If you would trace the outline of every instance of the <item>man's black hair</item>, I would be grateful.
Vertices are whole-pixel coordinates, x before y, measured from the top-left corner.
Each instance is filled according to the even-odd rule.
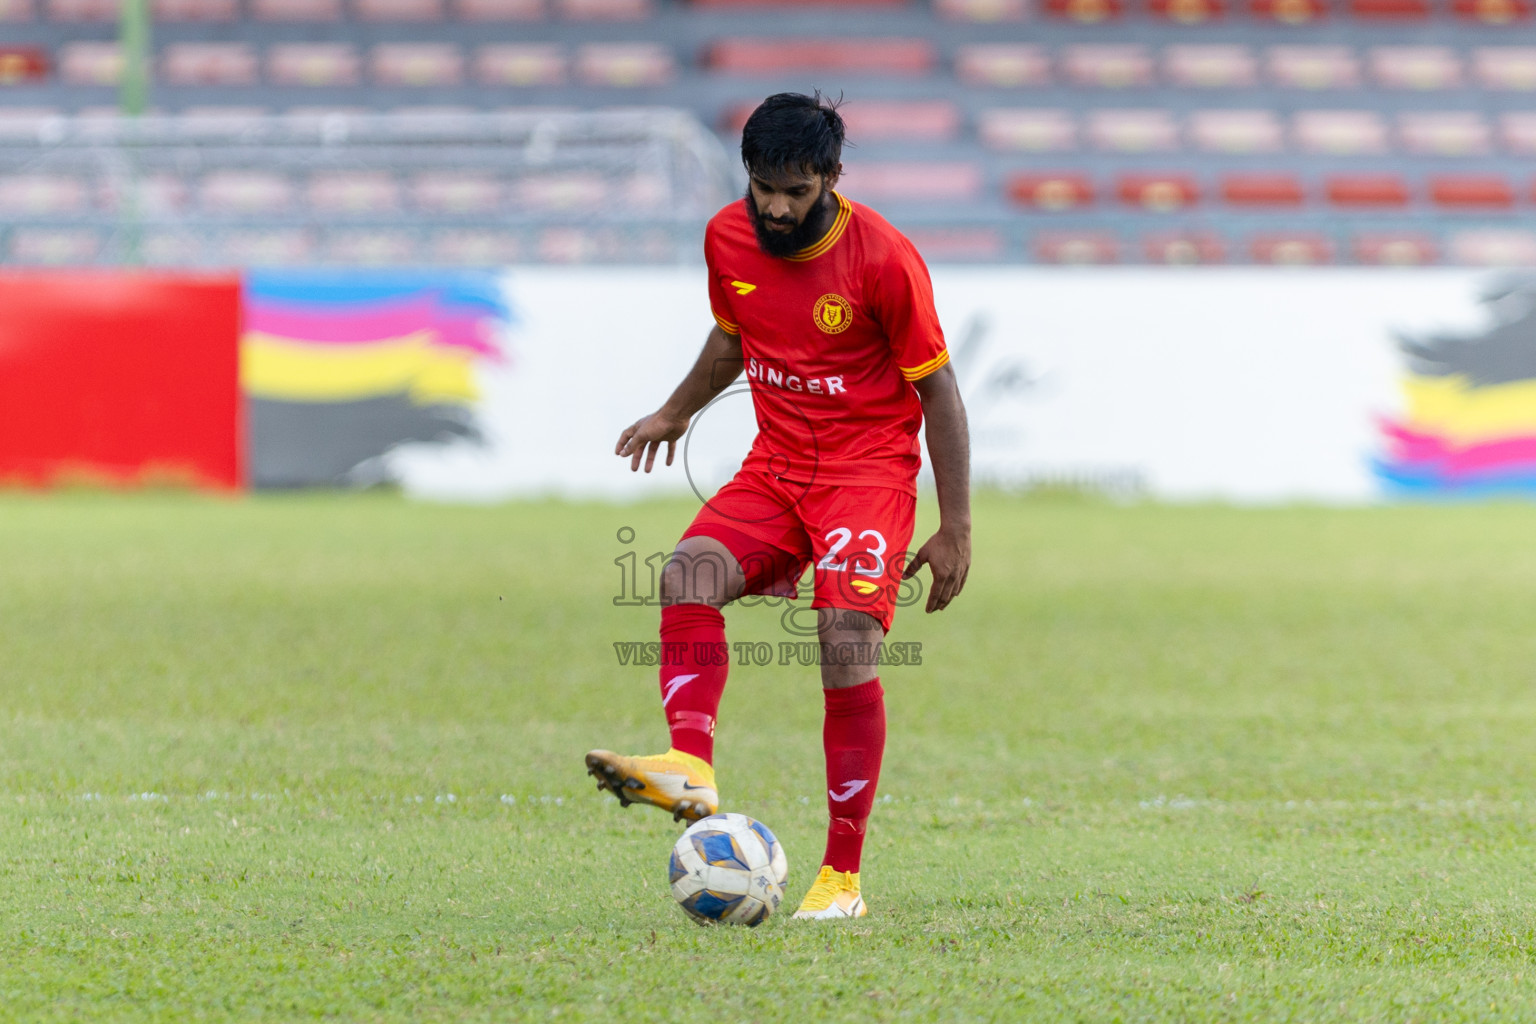
[[[844,123],[833,102],[826,99],[817,91],[811,96],[795,93],[779,93],[765,99],[750,116],[743,130],[741,149],[742,161],[749,173],[772,177],[784,172],[828,175],[837,172],[845,135]]]

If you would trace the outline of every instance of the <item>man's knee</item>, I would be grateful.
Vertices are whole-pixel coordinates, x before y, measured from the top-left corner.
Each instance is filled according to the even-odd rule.
[[[660,599],[663,604],[688,603],[704,603],[719,606],[734,600],[741,590],[741,570],[728,550],[719,541],[705,537],[689,537],[680,542],[663,569],[660,584]]]

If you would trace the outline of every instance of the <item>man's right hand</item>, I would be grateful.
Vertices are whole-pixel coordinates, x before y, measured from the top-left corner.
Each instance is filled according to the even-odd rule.
[[[638,471],[643,456],[645,472],[649,473],[652,469],[657,452],[662,444],[666,444],[665,464],[670,466],[673,461],[676,441],[682,437],[687,430],[690,421],[688,417],[676,418],[660,410],[637,421],[621,433],[615,452],[619,457],[631,457],[631,471]]]

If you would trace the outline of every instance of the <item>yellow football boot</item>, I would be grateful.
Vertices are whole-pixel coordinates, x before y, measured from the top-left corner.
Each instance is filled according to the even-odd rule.
[[[674,820],[696,820],[717,813],[718,795],[713,767],[702,759],[675,749],[669,749],[665,754],[650,756],[625,756],[605,750],[593,750],[587,754],[585,760],[589,774],[598,780],[598,788],[613,793],[624,807],[637,802],[650,804],[672,813]]]
[[[827,865],[823,865],[816,879],[792,918],[824,920],[861,917],[866,915],[867,909],[860,893],[859,873],[855,872],[840,872]]]

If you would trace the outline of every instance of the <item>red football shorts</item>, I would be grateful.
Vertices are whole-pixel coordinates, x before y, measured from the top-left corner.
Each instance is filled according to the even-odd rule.
[[[916,497],[892,487],[794,483],[758,471],[742,470],[703,506],[683,537],[710,536],[725,545],[740,563],[747,579],[744,593],[796,598],[798,582],[808,565],[814,567],[812,606],[859,610],[877,618],[889,632],[901,586],[915,523]]]

